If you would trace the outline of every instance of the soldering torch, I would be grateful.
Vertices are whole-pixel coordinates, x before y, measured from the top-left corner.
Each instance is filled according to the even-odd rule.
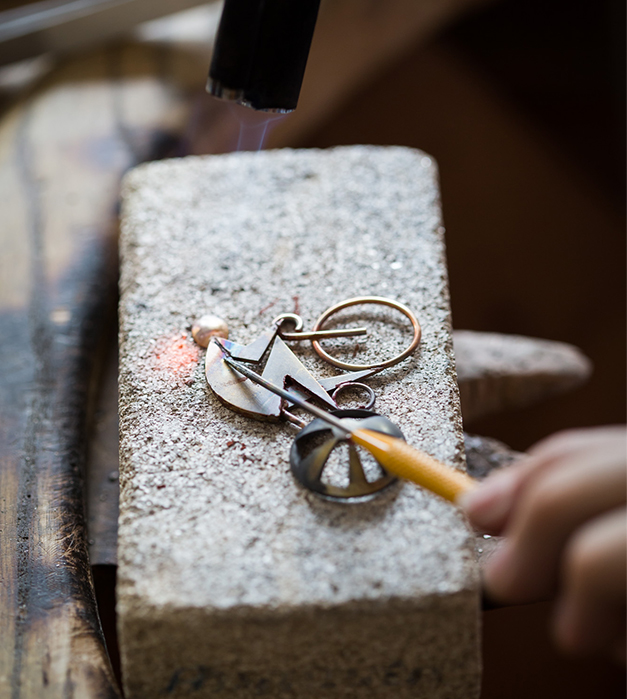
[[[207,86],[207,91],[214,96],[241,104],[257,110],[279,113],[286,113],[294,110],[297,104],[321,0],[225,0],[224,6],[214,48]]]

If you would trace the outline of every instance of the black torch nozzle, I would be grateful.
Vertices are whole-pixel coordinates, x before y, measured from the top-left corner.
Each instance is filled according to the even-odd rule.
[[[296,108],[321,0],[225,0],[224,6],[214,48],[207,86],[207,91],[214,96],[239,103],[257,110],[282,113],[290,112]]]

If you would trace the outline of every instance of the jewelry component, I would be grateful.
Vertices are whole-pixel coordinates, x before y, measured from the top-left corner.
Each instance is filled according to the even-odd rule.
[[[271,327],[246,346],[227,339],[226,323],[215,316],[203,316],[193,327],[194,338],[199,344],[208,341],[205,363],[205,375],[208,384],[219,400],[232,410],[259,420],[277,421],[283,419],[300,428],[290,453],[292,472],[301,484],[322,496],[343,501],[375,495],[397,479],[380,464],[382,474],[368,481],[356,444],[352,439],[352,425],[358,423],[365,428],[402,440],[401,431],[386,418],[372,411],[376,397],[374,391],[363,380],[407,358],[419,347],[421,328],[413,312],[398,301],[376,296],[363,296],[352,298],[330,307],[318,319],[312,331],[305,331],[303,319],[295,313],[282,313],[274,319]],[[358,337],[369,334],[366,326],[330,328],[323,327],[336,313],[350,307],[368,304],[389,307],[402,313],[412,324],[412,341],[402,352],[391,358],[368,364],[351,364],[337,360],[321,347],[320,342],[326,339]],[[290,349],[287,342],[310,341],[314,350],[324,361],[345,371],[340,375],[318,379]],[[324,473],[334,450],[343,444],[348,444],[348,485],[340,486],[325,482]],[[366,405],[360,409],[338,409],[336,397],[352,388],[365,391],[368,397]],[[287,410],[293,406],[304,409],[317,417],[308,426],[302,418]]]

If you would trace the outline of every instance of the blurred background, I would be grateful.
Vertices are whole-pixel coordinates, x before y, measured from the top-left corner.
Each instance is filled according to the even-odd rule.
[[[361,143],[414,146],[432,155],[438,163],[447,245],[454,328],[516,334],[569,342],[582,349],[594,364],[594,374],[585,386],[539,405],[481,419],[471,425],[472,432],[498,438],[519,451],[560,428],[625,422],[625,2],[614,0],[324,0],[297,112],[272,122],[214,100],[203,91],[221,4],[200,5],[192,0],[47,0],[35,3],[0,1],[0,204],[4,308],[18,308],[27,294],[19,231],[33,204],[16,183],[25,179],[39,187],[38,212],[47,243],[44,272],[54,294],[63,300],[67,271],[85,264],[82,251],[94,243],[115,248],[119,180],[125,170],[143,160],[262,147],[326,147]],[[536,697],[624,697],[624,673],[599,660],[574,661],[557,656],[546,632],[549,606],[533,605],[484,613],[484,699]],[[115,659],[114,566],[100,566],[95,575],[108,642]],[[100,456],[110,466],[117,458],[117,428],[111,410],[98,418],[109,439]],[[115,345],[115,278],[109,286],[109,341]],[[115,406],[115,361],[111,357],[107,368],[109,398]],[[54,320],[63,323],[63,301]],[[116,489],[115,478],[101,487]]]
[[[624,3],[608,0],[593,3],[562,0],[503,0],[463,16],[420,47],[413,47],[394,65],[373,80],[299,146],[316,147],[355,143],[400,144],[427,150],[439,164],[447,245],[454,327],[526,335],[570,342],[581,348],[594,362],[594,376],[584,388],[539,406],[486,419],[472,426],[474,432],[495,436],[521,451],[552,431],[577,426],[625,422],[625,236]]]

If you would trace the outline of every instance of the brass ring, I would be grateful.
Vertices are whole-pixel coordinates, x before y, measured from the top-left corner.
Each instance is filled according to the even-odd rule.
[[[324,323],[334,314],[341,310],[355,305],[368,304],[384,305],[399,311],[409,319],[412,325],[414,334],[411,343],[402,353],[391,359],[383,362],[366,365],[353,364],[342,362],[334,358],[322,348],[319,341],[312,340],[312,345],[317,354],[324,360],[341,369],[349,371],[355,371],[378,368],[383,369],[397,364],[414,352],[420,342],[421,336],[421,327],[413,312],[405,305],[387,298],[374,296],[364,296],[352,298],[334,305],[325,311],[318,319],[313,330],[317,331],[321,330]]]

